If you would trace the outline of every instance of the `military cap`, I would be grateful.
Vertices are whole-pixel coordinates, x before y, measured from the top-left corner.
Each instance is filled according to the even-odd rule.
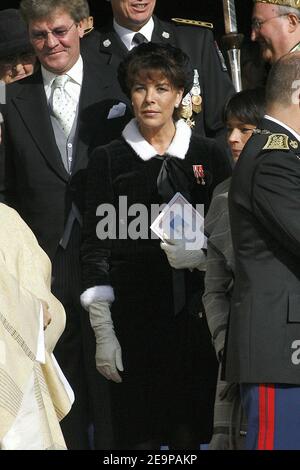
[[[253,0],[255,4],[256,3],[261,3],[272,4],[280,6],[285,6],[293,8],[300,9],[300,0]]]

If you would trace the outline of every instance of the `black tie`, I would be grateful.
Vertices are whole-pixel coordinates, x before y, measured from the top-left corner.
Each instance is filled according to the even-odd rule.
[[[136,33],[133,38],[133,43],[137,46],[145,42],[148,42],[144,35],[141,33]]]

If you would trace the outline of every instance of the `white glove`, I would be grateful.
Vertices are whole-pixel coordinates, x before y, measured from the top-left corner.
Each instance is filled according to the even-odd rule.
[[[107,301],[96,301],[89,305],[89,311],[90,321],[96,337],[96,353],[95,357],[97,370],[107,379],[119,383],[123,381],[118,372],[118,370],[123,372],[122,354],[120,345],[118,340],[116,337],[110,311],[109,304]]]
[[[196,268],[205,271],[206,267],[206,256],[203,250],[194,243],[190,243],[184,239],[170,239],[164,236],[164,241],[160,245],[166,254],[169,262],[170,266],[176,269],[184,269],[188,268],[192,270],[192,269]]]

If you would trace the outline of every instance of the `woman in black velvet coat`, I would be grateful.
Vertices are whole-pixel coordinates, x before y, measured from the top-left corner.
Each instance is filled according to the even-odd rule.
[[[87,194],[87,206],[82,254],[85,291],[81,296],[82,302],[89,312],[97,343],[96,367],[111,383],[112,415],[117,449],[158,449],[160,444],[166,444],[173,448],[199,448],[199,443],[210,441],[217,365],[201,301],[204,274],[195,268],[204,256],[201,249],[194,256],[193,269],[172,269],[169,263],[169,254],[165,241],[160,248],[159,240],[151,238],[150,227],[152,220],[143,218],[139,227],[136,222],[137,214],[133,204],[143,204],[151,215],[153,204],[168,203],[178,190],[193,204],[204,204],[207,211],[214,187],[231,174],[229,164],[218,151],[213,141],[193,134],[185,121],[176,119],[182,98],[191,85],[192,72],[186,55],[172,46],[149,43],[140,45],[131,52],[119,68],[119,79],[123,88],[131,98],[135,117],[125,128],[121,138],[95,150],[90,161]],[[202,165],[203,174],[201,180],[194,174],[193,165]],[[136,231],[140,230],[140,237],[131,235],[135,224]],[[128,211],[124,207],[125,195]]]

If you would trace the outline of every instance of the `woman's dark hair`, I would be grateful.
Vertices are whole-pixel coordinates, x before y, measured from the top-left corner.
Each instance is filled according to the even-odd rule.
[[[142,72],[151,78],[151,72],[158,71],[162,73],[167,78],[174,88],[179,89],[184,88],[184,95],[189,92],[193,85],[193,73],[188,56],[183,51],[168,44],[161,44],[149,42],[143,43],[131,50],[126,57],[120,64],[118,70],[118,80],[122,90],[130,99],[132,86],[134,85],[137,76]]]
[[[230,119],[235,118],[243,123],[247,124],[251,124],[257,126],[259,121],[262,119],[265,113],[265,108],[266,104],[265,99],[265,89],[261,87],[260,88],[250,89],[244,90],[235,94],[230,98],[225,106],[224,110],[223,117],[225,123]]]

